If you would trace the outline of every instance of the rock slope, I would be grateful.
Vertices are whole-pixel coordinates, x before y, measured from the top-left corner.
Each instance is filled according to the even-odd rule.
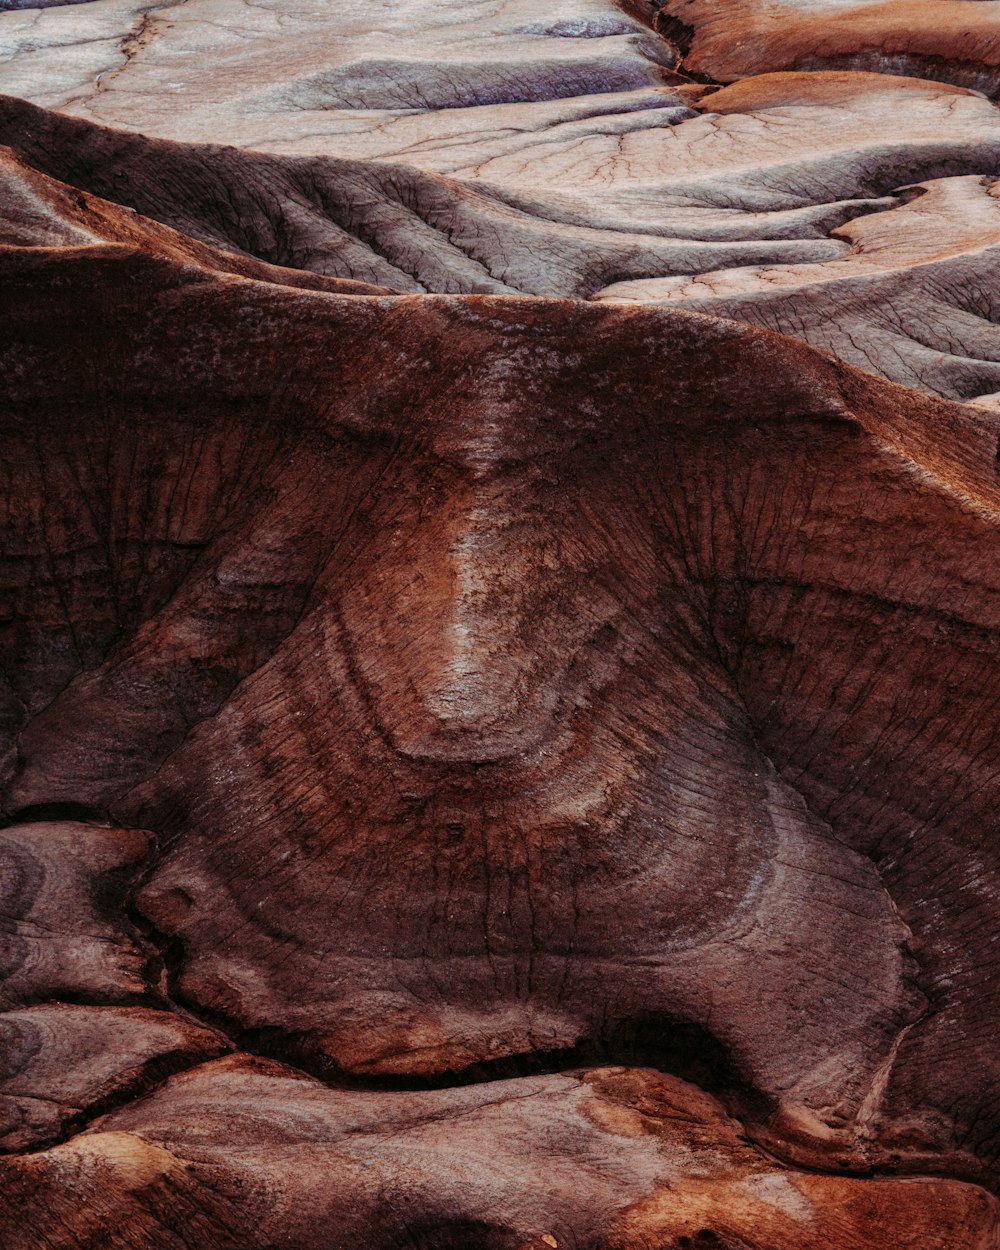
[[[962,0],[904,5],[757,5],[748,0],[618,7],[609,0],[567,0],[540,18],[534,1],[387,6],[376,19],[350,6],[198,0],[162,6],[101,0],[92,4],[0,13],[0,55],[8,58],[3,90],[61,111],[54,119],[9,102],[0,114],[0,137],[36,167],[215,243],[268,260],[405,291],[507,293],[679,303],[792,334],[880,376],[950,399],[995,401],[1000,385],[992,250],[997,233],[992,187],[1000,175],[1000,116],[990,98],[1000,31],[993,4]]]
[[[492,297],[346,296],[242,276],[120,240],[4,249],[6,499],[6,718],[10,739],[4,791],[15,880],[11,956],[11,1147],[48,1142],[178,1067],[197,1067],[199,1083],[244,1070],[320,1097],[288,1064],[375,1107],[386,1084],[443,1086],[426,1105],[451,1107],[447,1086],[606,1063],[651,1065],[712,1090],[767,1152],[809,1168],[992,1177],[996,1078],[985,1042],[996,1017],[994,974],[977,937],[995,917],[995,867],[985,835],[995,803],[991,713],[997,632],[995,426],[991,417],[875,382],[769,333],[667,310]],[[12,1165],[12,1230],[32,1192],[45,1230],[60,1184],[85,1195],[92,1165],[129,1193],[146,1176],[135,1224],[156,1245],[157,1186],[177,1183],[152,1127],[153,1156],[119,1137],[114,1113],[68,1154]],[[641,1245],[667,1179],[619,1191],[612,1161],[592,1165],[616,1193],[613,1221],[583,1205],[547,1216],[574,1233]],[[483,1221],[483,1206],[436,1195],[408,1176],[395,1181],[436,1231]],[[873,1191],[903,1226],[918,1196],[996,1217],[986,1200],[930,1182]],[[72,978],[55,943],[60,928],[121,944],[123,972],[85,962]],[[213,1216],[242,1244],[270,1245],[254,1202]],[[215,1068],[210,1056],[232,1048],[282,1066]],[[723,1205],[702,1228],[736,1237],[742,1215]],[[508,1220],[522,1240],[541,1219],[536,1207]],[[249,1136],[263,1148],[275,1130],[265,1110]],[[179,1245],[204,1245],[193,1213]],[[445,1118],[436,1149],[456,1150],[447,1112]],[[915,530],[935,551],[903,555]],[[215,1212],[196,1185],[183,1201]],[[165,1080],[165,1108],[188,1086]],[[66,1053],[95,1053],[66,1071]]]
[[[559,1250],[994,1250],[1000,1243],[998,700],[1000,501],[995,275],[1000,136],[995,105],[960,66],[990,74],[989,6],[946,0],[928,8],[971,10],[968,37],[913,21],[903,56],[897,7],[707,4],[616,7],[599,1],[370,7],[195,0],[155,8],[101,0],[0,13],[11,58],[0,106],[0,476],[0,1245],[11,1250]],[[887,59],[797,61],[794,41],[852,15]]]

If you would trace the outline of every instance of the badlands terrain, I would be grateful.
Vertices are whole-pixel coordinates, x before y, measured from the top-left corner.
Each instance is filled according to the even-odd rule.
[[[999,1250],[1000,1196],[1000,0],[383,0],[0,0],[0,1249],[56,1250]]]

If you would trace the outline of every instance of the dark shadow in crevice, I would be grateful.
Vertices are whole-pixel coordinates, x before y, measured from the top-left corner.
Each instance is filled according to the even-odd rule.
[[[710,76],[690,71],[684,64],[684,60],[690,53],[697,32],[693,26],[664,11],[667,0],[618,0],[620,7],[649,26],[668,46],[673,54],[672,72],[690,83],[718,87],[724,85]]]
[[[649,1068],[684,1079],[717,1098],[726,1110],[737,1118],[765,1122],[777,1108],[776,1102],[754,1085],[726,1044],[702,1024],[664,1012],[644,1012],[613,1019],[570,1047],[513,1054],[431,1074],[381,1074],[350,1072],[338,1064],[325,1052],[319,1032],[289,1030],[280,1026],[246,1028],[237,1020],[187,997],[179,985],[186,957],[181,938],[161,932],[138,907],[136,898],[155,870],[158,855],[155,846],[142,869],[134,875],[120,906],[147,952],[146,977],[152,991],[162,996],[163,1004],[206,1026],[238,1050],[278,1062],[309,1075],[332,1087],[374,1091],[422,1091],[450,1088],[614,1065]]]
[[[379,1250],[525,1250],[524,1238],[512,1229],[475,1220],[424,1218],[407,1224],[403,1229],[387,1236],[385,1240],[379,1240]]]
[[[144,1062],[134,1075],[110,1092],[70,1115],[53,1131],[37,1138],[28,1146],[12,1151],[0,1147],[0,1159],[17,1155],[30,1155],[48,1150],[69,1140],[89,1128],[103,1116],[146,1098],[158,1091],[171,1077],[198,1067],[216,1057],[201,1051],[190,1052],[179,1049],[168,1054],[158,1055]],[[72,1001],[61,997],[58,1002]],[[224,1050],[220,1047],[219,1054],[225,1054]]]
[[[518,1053],[431,1074],[361,1074],[344,1070],[324,1053],[308,1032],[292,1032],[278,1027],[243,1030],[188,1003],[191,1011],[225,1031],[238,1048],[298,1068],[332,1086],[379,1091],[426,1091],[575,1071],[610,1065],[649,1068],[684,1079],[716,1097],[731,1114],[764,1120],[777,1108],[775,1102],[752,1085],[723,1043],[702,1025],[663,1013],[644,1013],[613,1022],[597,1036],[583,1037],[572,1047]]]
[[[676,49],[679,57],[682,61],[690,53],[696,32],[692,26],[660,10],[653,19],[653,29]]]
[[[97,822],[103,825],[107,823],[107,814],[105,809],[74,802],[54,802],[27,806],[5,814],[0,823],[0,829],[18,825],[49,822]]]

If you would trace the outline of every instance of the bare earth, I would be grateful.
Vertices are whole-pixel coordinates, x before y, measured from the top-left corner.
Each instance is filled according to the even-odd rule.
[[[0,0],[0,1222],[0,1250],[992,1250],[1000,1243],[1000,118],[1000,8],[989,0],[636,0],[383,0],[88,0],[32,6]]]

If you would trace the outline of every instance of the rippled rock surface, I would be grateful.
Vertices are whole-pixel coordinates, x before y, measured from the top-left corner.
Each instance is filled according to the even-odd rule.
[[[989,2],[752,4],[748,1],[362,4],[95,1],[0,9],[0,430],[0,1247],[9,1250],[871,1250],[995,1250],[1000,1244],[1000,738],[1000,341],[1000,116],[993,101],[1000,22]]]

